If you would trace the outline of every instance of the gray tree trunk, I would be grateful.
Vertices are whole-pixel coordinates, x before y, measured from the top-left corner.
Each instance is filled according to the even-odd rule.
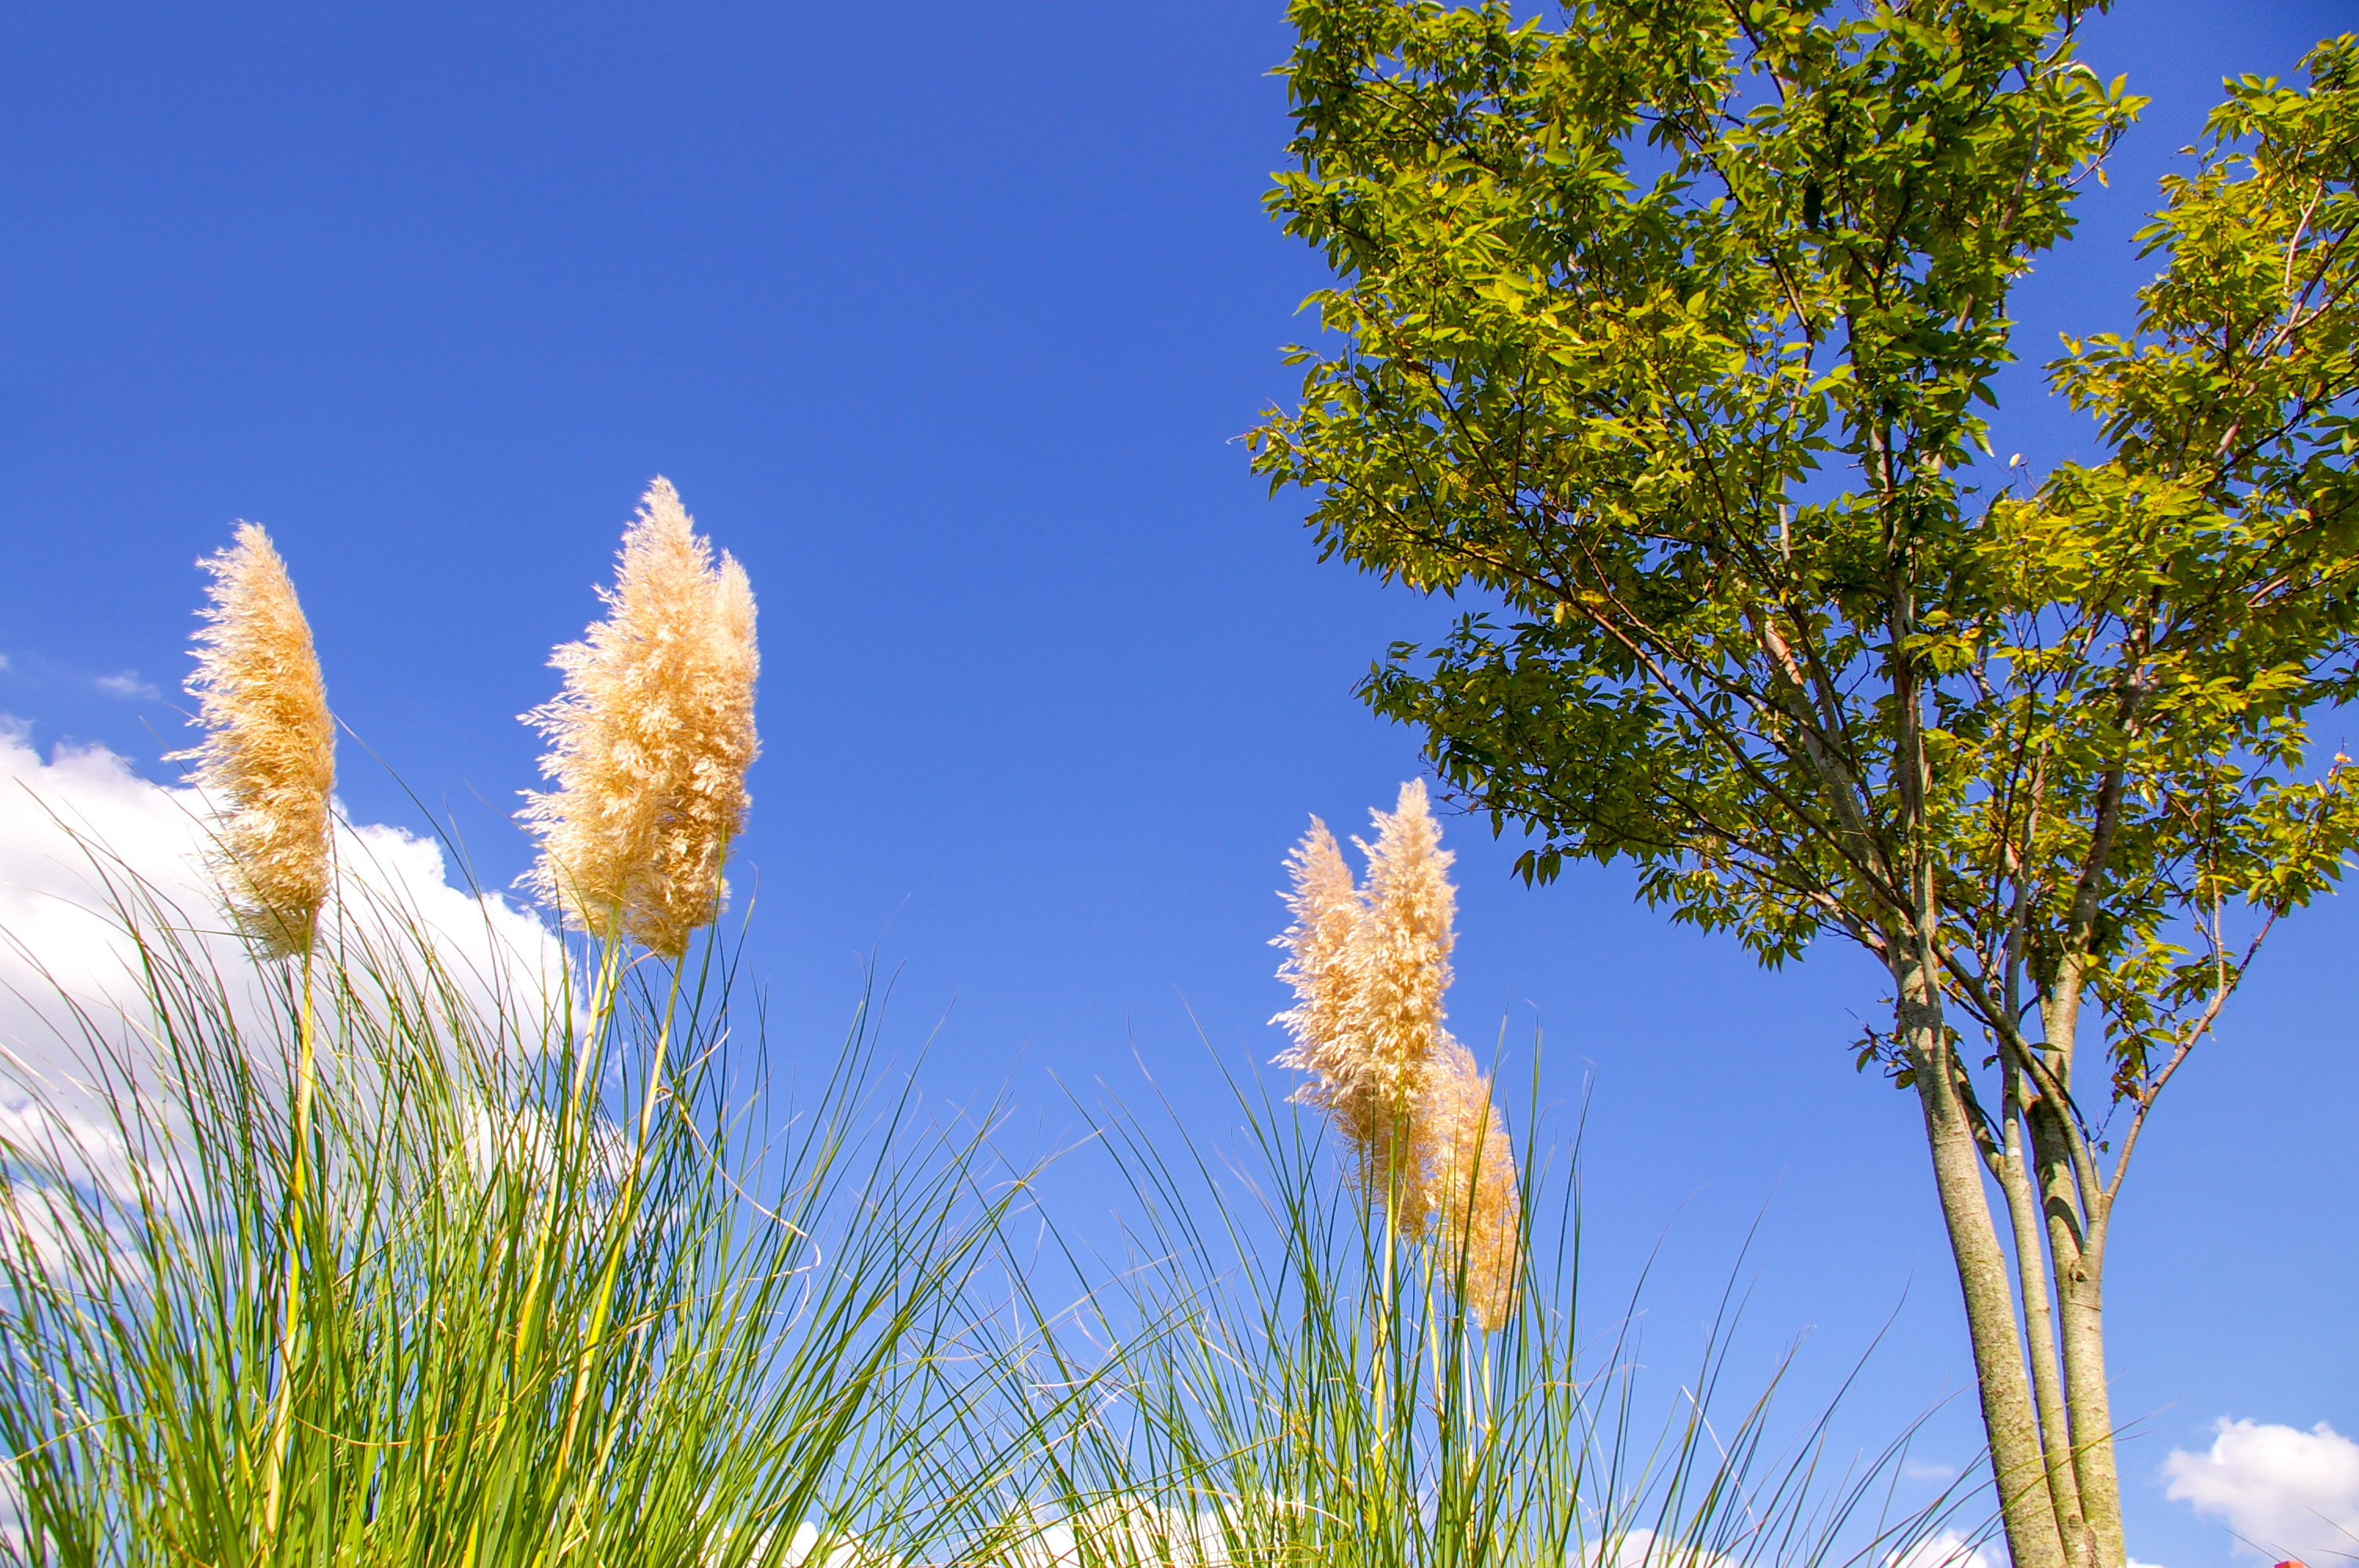
[[[2029,1116],[2060,1310],[2063,1379],[2073,1438],[2074,1467],[2097,1568],[2125,1568],[2127,1562],[2103,1343],[2102,1260],[2112,1198],[2102,1191],[2084,1195],[2075,1179],[2061,1108],[2040,1104]],[[2061,968],[2041,1015],[2047,1064],[2060,1085],[2070,1090],[2077,1038],[2082,972],[2069,959]]]
[[[1988,1205],[1983,1159],[1957,1080],[1958,1067],[1943,1026],[1940,990],[1930,963],[1915,942],[1903,941],[1896,968],[1896,1018],[1919,1090],[1940,1206],[1962,1285],[1980,1398],[2013,1568],[2069,1568],[2057,1511],[2051,1496],[2016,1317],[2014,1287]]]
[[[2009,1214],[2023,1311],[2024,1327],[2048,1483],[2065,1556],[2075,1568],[2098,1568],[2081,1502],[2067,1400],[2060,1368],[2057,1332],[2047,1261],[2047,1240],[2039,1200],[2027,1168],[2018,1076],[2008,1074],[2004,1147],[1999,1153],[2000,1180]]]

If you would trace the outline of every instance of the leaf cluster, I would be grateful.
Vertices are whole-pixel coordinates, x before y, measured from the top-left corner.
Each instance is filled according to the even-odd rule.
[[[1545,881],[1571,859],[1633,861],[1646,897],[1777,964],[1832,930],[1886,959],[1905,942],[1936,950],[1951,999],[1994,1035],[2013,1040],[2065,974],[2102,1003],[2118,1094],[2144,1100],[2215,1013],[2267,923],[2336,882],[2359,826],[2342,767],[2314,759],[2310,717],[2349,697],[2354,673],[2354,157],[2359,157],[2359,41],[2329,40],[2308,59],[2309,86],[2239,81],[2142,241],[2165,263],[2131,335],[2067,341],[2053,384],[2099,424],[2105,460],[1990,483],[1995,379],[2012,360],[2009,288],[2072,231],[2071,201],[2143,104],[2076,58],[2079,0],[1974,0],[1866,8],[1697,0],[1572,5],[1549,27],[1499,5],[1297,0],[1292,160],[1267,197],[1288,231],[1323,249],[1337,282],[1312,298],[1339,351],[1299,350],[1303,398],[1255,432],[1258,471],[1316,496],[1310,520],[1325,555],[1472,606],[1433,646],[1397,643],[1361,688],[1375,710],[1423,729],[1435,766],[1471,806],[1532,837],[1517,869]]]

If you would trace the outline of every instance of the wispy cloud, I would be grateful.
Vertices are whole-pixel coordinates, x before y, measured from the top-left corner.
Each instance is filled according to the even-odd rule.
[[[0,654],[0,674],[38,687],[58,687],[68,691],[94,692],[114,699],[147,701],[158,700],[164,694],[156,683],[145,679],[137,669],[126,668],[111,673],[96,673],[38,653]]]
[[[109,696],[125,699],[154,700],[161,696],[158,687],[140,679],[136,670],[125,670],[116,674],[96,676],[92,682],[100,691]]]
[[[2169,1499],[2189,1502],[2199,1516],[2219,1520],[2237,1538],[2239,1553],[2267,1561],[2298,1558],[2315,1565],[2359,1560],[2359,1444],[2321,1422],[2306,1433],[2287,1425],[2223,1419],[2214,1425],[2215,1441],[2204,1454],[2174,1449],[2162,1465]]]
[[[1957,1465],[1918,1460],[1908,1460],[1902,1465],[1902,1474],[1908,1479],[1946,1481],[1953,1479],[1960,1474]]]

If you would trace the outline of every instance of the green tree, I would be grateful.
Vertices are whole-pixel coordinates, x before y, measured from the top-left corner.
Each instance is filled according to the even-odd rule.
[[[1324,556],[1476,605],[1436,647],[1396,644],[1361,688],[1375,710],[1423,729],[1435,767],[1471,808],[1532,836],[1518,870],[1544,882],[1570,858],[1634,862],[1646,898],[1778,964],[1832,934],[1874,954],[1892,988],[1859,1054],[1918,1102],[1961,1285],[2009,1552],[2021,1568],[2125,1563],[2102,1337],[2102,1280],[2114,1203],[2157,1097],[2212,1027],[2274,922],[2336,881],[2359,827],[2343,758],[2314,759],[2307,719],[2358,686],[2358,250],[2359,39],[2329,40],[2309,56],[2307,88],[2238,79],[2144,237],[2165,268],[2140,295],[2136,334],[2067,341],[2052,385],[2098,423],[2103,460],[2032,477],[1993,456],[1984,413],[2010,352],[2009,287],[2071,230],[2071,201],[2142,103],[2075,59],[2078,0],[1928,0],[1873,9],[1741,0],[1630,0],[1568,6],[1554,26],[1420,0],[1293,0],[1295,138],[1268,204],[1338,275],[1315,298],[1332,351],[1302,349],[1303,404],[1255,433],[1257,469],[1309,491]]]

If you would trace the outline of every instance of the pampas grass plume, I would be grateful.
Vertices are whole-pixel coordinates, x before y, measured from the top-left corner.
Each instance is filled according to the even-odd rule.
[[[1363,1191],[1380,1197],[1396,1172],[1409,1184],[1411,1201],[1394,1206],[1394,1220],[1408,1235],[1421,1232],[1426,1212],[1416,1199],[1430,1155],[1418,1109],[1426,1086],[1426,1066],[1443,1038],[1441,997],[1449,982],[1454,894],[1445,875],[1452,857],[1442,849],[1421,781],[1404,784],[1394,813],[1374,812],[1377,842],[1354,841],[1369,858],[1368,885],[1357,888],[1331,832],[1319,821],[1288,859],[1294,923],[1277,941],[1289,955],[1278,974],[1296,989],[1297,1006],[1275,1019],[1293,1034],[1294,1045],[1276,1061],[1310,1075],[1298,1098],[1330,1116],[1354,1151]]]
[[[1297,1004],[1270,1022],[1286,1027],[1296,1042],[1275,1064],[1311,1075],[1297,1099],[1343,1119],[1348,1119],[1348,1102],[1355,1067],[1363,1053],[1353,1033],[1353,992],[1344,960],[1365,909],[1332,833],[1314,816],[1310,830],[1287,859],[1292,891],[1285,896],[1294,923],[1272,943],[1288,951],[1277,975],[1296,990]]]
[[[1419,781],[1409,781],[1391,815],[1375,810],[1375,844],[1352,839],[1368,857],[1368,888],[1356,888],[1332,833],[1314,815],[1310,831],[1285,861],[1294,884],[1285,902],[1296,920],[1276,942],[1288,955],[1277,976],[1295,989],[1295,1006],[1276,1017],[1296,1041],[1276,1062],[1310,1076],[1295,1098],[1325,1112],[1353,1149],[1361,1191],[1380,1199],[1394,1178],[1405,1182],[1409,1202],[1393,1205],[1394,1223],[1409,1237],[1426,1228],[1420,1193],[1430,1152],[1417,1108],[1425,1091],[1425,1065],[1443,1035],[1440,997],[1451,982],[1451,862]]]
[[[727,894],[720,874],[729,841],[741,830],[750,802],[744,776],[759,752],[753,707],[758,664],[754,599],[743,568],[724,552],[717,566],[670,482],[656,478],[625,533],[614,588],[598,590],[609,611],[581,641],[558,647],[549,662],[565,676],[561,694],[522,718],[550,742],[539,764],[556,789],[528,794],[524,820],[541,843],[532,882],[574,923],[603,939],[632,939],[675,961],[684,955],[692,932],[714,919]]]
[[[1393,813],[1375,812],[1375,843],[1353,840],[1369,860],[1365,887],[1357,886],[1332,833],[1319,820],[1288,857],[1290,926],[1273,942],[1288,954],[1278,973],[1296,991],[1296,1006],[1274,1018],[1294,1039],[1274,1063],[1310,1076],[1295,1098],[1327,1114],[1353,1149],[1359,1187],[1371,1200],[1390,1197],[1392,1224],[1405,1237],[1422,1238],[1434,1220],[1451,1265],[1463,1256],[1467,1303],[1482,1327],[1495,1328],[1511,1310],[1519,1256],[1519,1205],[1508,1134],[1473,1057],[1444,1028],[1443,997],[1451,979],[1455,895],[1447,872],[1455,857],[1442,849],[1424,784],[1404,784]]]
[[[1351,994],[1353,1098],[1366,1114],[1393,1123],[1410,1113],[1424,1087],[1426,1072],[1445,1035],[1443,998],[1452,976],[1449,960],[1454,945],[1454,891],[1446,873],[1455,856],[1440,848],[1440,833],[1421,779],[1403,784],[1393,813],[1372,812],[1378,837],[1374,845],[1354,839],[1368,860],[1365,914],[1344,955]]]
[[[1465,1046],[1445,1036],[1437,1060],[1431,1065],[1420,1116],[1431,1152],[1427,1204],[1438,1220],[1443,1265],[1464,1270],[1463,1296],[1480,1328],[1496,1329],[1511,1313],[1519,1267],[1520,1205],[1510,1139],[1500,1112],[1491,1100],[1489,1081]]]
[[[196,762],[196,781],[214,802],[214,869],[240,925],[269,954],[282,957],[309,951],[330,886],[334,736],[312,638],[283,561],[260,525],[241,522],[233,546],[199,563],[213,579],[195,651],[197,668],[186,683],[208,733],[201,745],[171,757]]]

